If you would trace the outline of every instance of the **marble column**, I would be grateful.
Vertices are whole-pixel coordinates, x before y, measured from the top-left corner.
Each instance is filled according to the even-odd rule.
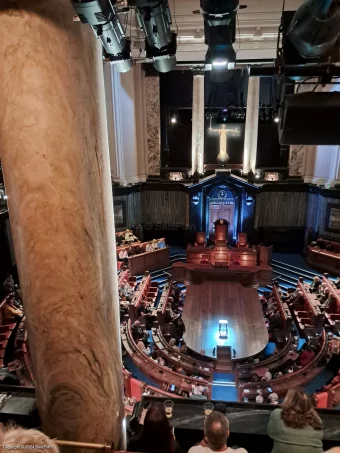
[[[161,158],[160,151],[161,144],[160,127],[160,83],[158,75],[145,75],[144,80],[144,90],[145,108],[144,112],[145,124],[148,168],[148,175],[152,176],[156,176],[160,175]]]
[[[8,197],[9,211],[27,322],[29,346],[36,386],[36,393],[41,422],[47,434],[60,439],[91,442],[114,441],[117,450],[125,448],[121,350],[118,295],[115,257],[114,228],[101,47],[89,27],[73,21],[74,11],[69,0],[3,0],[0,6],[0,153]]]
[[[192,119],[192,175],[197,170],[199,174],[204,174],[204,132],[205,128],[204,119],[204,71],[193,75],[193,96]]]
[[[251,169],[255,174],[256,164],[257,147],[258,133],[259,107],[260,77],[249,77],[248,85],[247,104],[245,131],[244,149],[243,172],[246,175]]]

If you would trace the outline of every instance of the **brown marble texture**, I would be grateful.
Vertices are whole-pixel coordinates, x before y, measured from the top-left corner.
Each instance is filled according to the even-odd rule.
[[[8,196],[10,217],[28,326],[29,344],[37,386],[38,407],[45,430],[51,436],[63,439],[97,442],[114,440],[117,449],[124,448],[123,420],[124,416],[118,300],[109,156],[107,140],[101,48],[88,26],[73,22],[74,11],[69,0],[18,0],[0,2],[0,152]]]
[[[159,175],[161,162],[160,161],[160,95],[159,76],[145,76],[145,96],[146,108],[145,106],[146,114],[146,134],[148,162],[148,175]]]

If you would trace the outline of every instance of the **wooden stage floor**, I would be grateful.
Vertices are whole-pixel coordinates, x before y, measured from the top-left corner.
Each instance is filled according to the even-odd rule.
[[[248,357],[260,352],[265,348],[268,342],[268,334],[256,288],[244,288],[240,283],[226,282],[212,282],[208,281],[198,285],[191,285],[187,287],[182,317],[186,328],[184,339],[189,348],[197,352],[204,350],[206,356],[213,357],[213,349],[217,346],[230,346],[236,350],[236,358],[240,359]],[[219,339],[219,320],[228,320],[228,339]]]

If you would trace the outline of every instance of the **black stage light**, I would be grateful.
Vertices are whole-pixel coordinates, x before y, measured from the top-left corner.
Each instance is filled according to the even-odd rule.
[[[212,80],[222,82],[227,79],[227,70],[233,68],[236,60],[236,54],[232,45],[235,41],[236,33],[236,17],[239,4],[239,0],[200,0],[200,4],[203,11],[205,34],[205,42],[208,46],[208,50],[206,54],[205,63],[212,69]]]
[[[131,58],[130,41],[125,39],[124,32],[120,22],[116,6],[116,0],[101,0],[87,1],[82,0],[71,2],[80,20],[84,24],[89,24],[93,30],[98,39],[100,39],[107,55],[114,67],[119,72],[128,72],[132,67],[133,63]]]
[[[137,19],[140,27],[144,32],[146,37],[146,58],[153,58],[153,64],[157,71],[165,73],[173,70],[176,66],[176,53],[177,45],[176,43],[177,35],[171,31],[171,25],[172,21],[169,6],[167,0],[128,0],[130,6],[136,6]]]

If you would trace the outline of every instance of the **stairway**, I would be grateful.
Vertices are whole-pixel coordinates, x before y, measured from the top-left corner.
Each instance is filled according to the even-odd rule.
[[[216,351],[217,352],[216,357],[215,370],[216,372],[227,373],[233,373],[233,364],[231,358],[231,347],[229,346],[217,346]]]

